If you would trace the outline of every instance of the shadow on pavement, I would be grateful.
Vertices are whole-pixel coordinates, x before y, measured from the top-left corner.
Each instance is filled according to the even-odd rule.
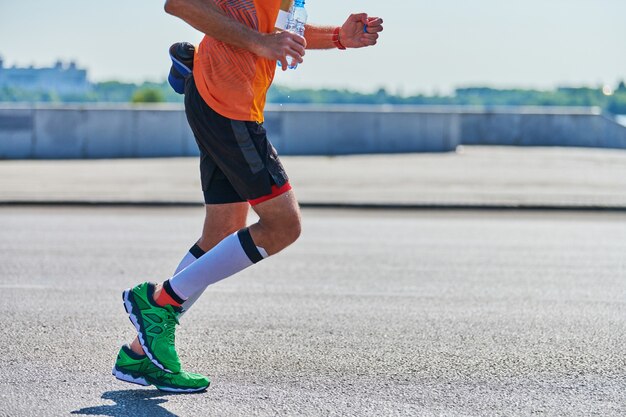
[[[128,416],[173,417],[177,415],[160,406],[168,401],[162,397],[172,395],[155,390],[140,390],[132,389],[127,390],[108,391],[104,393],[101,398],[107,400],[115,401],[115,405],[104,405],[84,408],[79,410],[72,411],[71,414],[84,415],[101,415],[114,417]]]

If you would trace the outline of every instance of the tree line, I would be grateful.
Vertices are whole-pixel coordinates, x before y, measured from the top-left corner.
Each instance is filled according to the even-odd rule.
[[[329,89],[296,89],[278,85],[272,86],[268,93],[268,102],[283,104],[365,104],[416,105],[462,105],[485,106],[599,106],[603,111],[614,114],[626,114],[626,86],[623,81],[613,89],[609,88],[579,87],[563,87],[548,91],[527,89],[500,89],[485,87],[458,88],[450,95],[426,95],[422,94],[407,96],[391,93],[383,88],[371,93],[364,93],[347,90]],[[108,81],[93,84],[92,89],[84,94],[60,95],[52,91],[37,91],[23,90],[7,87],[0,89],[0,102],[89,103],[105,102],[114,103],[151,103],[163,102],[178,103],[182,102],[182,97],[174,92],[166,82],[159,83],[149,82],[138,84]]]

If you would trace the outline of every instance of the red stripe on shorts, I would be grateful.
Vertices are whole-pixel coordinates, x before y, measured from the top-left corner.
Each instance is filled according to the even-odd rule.
[[[278,187],[277,185],[273,185],[271,193],[262,197],[248,201],[251,206],[254,206],[279,196],[291,190],[292,188],[288,181],[282,186]]]

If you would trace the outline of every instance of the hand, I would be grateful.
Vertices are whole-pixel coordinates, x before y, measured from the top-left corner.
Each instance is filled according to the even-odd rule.
[[[303,56],[305,55],[306,41],[303,37],[293,33],[284,31],[267,34],[263,34],[254,52],[260,56],[272,60],[280,61],[283,71],[287,70],[288,66],[287,60],[287,56],[293,57],[295,62],[299,64],[303,62]]]
[[[352,14],[340,28],[339,37],[340,42],[347,48],[360,48],[375,45],[379,36],[379,32],[383,31],[383,19],[376,17],[368,17],[368,15],[364,13]],[[363,30],[367,26],[366,32]]]

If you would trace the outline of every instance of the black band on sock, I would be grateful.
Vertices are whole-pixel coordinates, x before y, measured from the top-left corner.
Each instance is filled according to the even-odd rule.
[[[244,251],[250,260],[252,262],[256,264],[263,259],[263,257],[258,250],[252,238],[248,228],[244,228],[239,231],[237,235]]]
[[[206,252],[196,244],[194,246],[190,248],[189,252],[197,259],[198,259],[203,256]]]
[[[179,304],[182,304],[186,301],[179,296],[178,296],[172,288],[168,279],[163,284],[163,290],[175,301]]]

